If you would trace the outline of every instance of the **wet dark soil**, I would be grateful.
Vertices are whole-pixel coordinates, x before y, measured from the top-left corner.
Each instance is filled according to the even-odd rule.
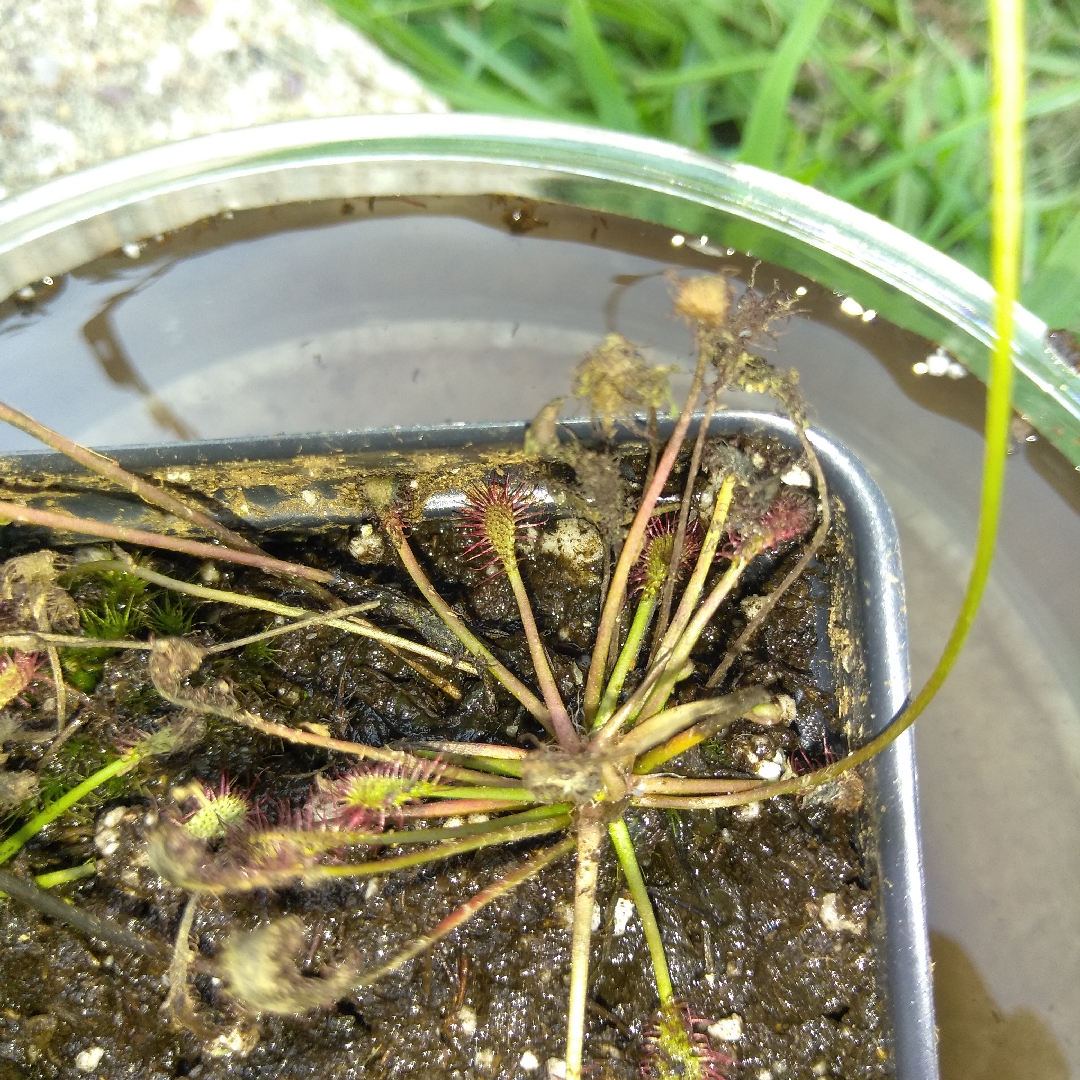
[[[574,860],[569,856],[478,915],[415,962],[330,1008],[297,1017],[246,1016],[210,974],[196,974],[191,985],[202,1031],[172,1030],[162,1018],[168,964],[113,948],[10,901],[0,902],[0,1077],[231,1078],[543,1077],[549,1059],[563,1056]],[[730,1064],[720,1068],[727,1078],[878,1077],[892,1075],[882,964],[876,950],[876,889],[872,843],[857,799],[784,799],[742,808],[693,812],[628,811],[628,820],[663,933],[675,987]],[[24,877],[97,859],[96,875],[57,890],[77,905],[170,950],[187,897],[147,866],[144,837],[157,817],[178,814],[173,789],[197,779],[216,789],[222,776],[270,809],[300,805],[318,774],[341,772],[342,760],[211,719],[197,747],[155,760],[86,799],[28,845],[8,867]],[[243,706],[272,721],[322,725],[336,737],[376,744],[435,737],[529,745],[543,733],[511,697],[457,671],[449,694],[370,640],[319,627],[277,638],[272,649],[220,654],[204,667],[203,677],[228,680]],[[802,770],[840,753],[860,723],[857,629],[851,621],[852,554],[838,505],[837,523],[821,557],[781,602],[725,684],[736,688],[765,680],[797,702],[798,720],[782,731],[740,722],[676,763],[684,775],[750,777],[767,761]],[[483,851],[379,878],[203,899],[193,932],[202,960],[213,962],[227,934],[289,913],[301,917],[309,936],[305,970],[314,974],[352,954],[385,959],[545,841]],[[604,563],[601,529],[611,528],[612,506],[597,509],[572,465],[524,463],[517,457],[512,469],[545,485],[558,509],[521,542],[523,572],[564,698],[579,703],[598,608]],[[586,1052],[594,1077],[631,1078],[639,1073],[644,1028],[657,1002],[637,917],[624,918],[626,888],[609,856],[601,871]],[[428,455],[394,476],[402,491],[418,493],[410,541],[442,593],[518,675],[529,681],[528,652],[508,582],[461,558],[470,541],[452,520],[420,520],[420,497],[449,486],[448,469],[473,469]],[[69,788],[114,754],[117,744],[162,722],[171,712],[150,683],[144,653],[96,657],[78,731],[40,772],[46,796]],[[380,626],[443,646],[413,588],[371,528],[357,522],[302,536],[281,532],[258,538],[272,553],[342,571],[344,599],[381,595]],[[693,697],[746,620],[744,600],[775,587],[799,553],[795,542],[759,560],[702,640],[681,698]],[[191,638],[206,646],[271,626],[272,615],[204,603],[190,608]],[[215,585],[312,607],[302,592],[248,570],[218,564]],[[764,473],[777,475],[798,461],[790,450],[760,439],[741,446]],[[632,507],[646,456],[630,448],[616,459],[625,507]],[[10,710],[25,730],[46,725],[48,693],[39,688]],[[155,569],[188,580],[206,579],[208,569],[189,559],[155,552]],[[110,585],[88,575],[68,583],[78,605],[101,608]],[[9,743],[7,769],[35,769],[48,743]],[[134,601],[145,611],[163,599],[153,588]],[[5,558],[24,543],[7,527]]]

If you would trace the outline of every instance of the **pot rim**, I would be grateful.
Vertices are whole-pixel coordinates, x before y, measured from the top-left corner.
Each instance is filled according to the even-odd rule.
[[[876,930],[883,985],[887,988],[897,1075],[901,1080],[938,1080],[938,1066],[925,893],[918,825],[918,793],[913,732],[909,730],[865,767],[869,837],[867,849],[878,878],[876,898],[881,914]],[[833,497],[842,503],[854,550],[851,614],[861,642],[856,715],[851,717],[857,736],[878,734],[903,707],[910,693],[907,626],[900,544],[895,518],[880,488],[852,452],[828,434],[812,428],[806,433],[816,448]],[[367,458],[373,455],[521,445],[527,423],[519,421],[440,425],[284,436],[263,436],[114,448],[105,452],[130,470],[159,477],[177,466],[215,466],[234,461],[270,460],[287,473],[301,457]],[[244,522],[248,527],[303,530],[328,514],[338,524],[355,524],[367,518],[346,483],[339,498],[329,492],[316,510],[285,493]],[[747,432],[774,437],[797,450],[800,444],[792,421],[775,413],[735,410],[719,411],[710,422],[710,433],[721,436]],[[153,511],[142,521],[121,493],[81,492],[76,488],[77,512],[104,521],[120,521],[132,527],[153,528]],[[81,476],[85,470],[55,452],[0,456],[0,467],[12,474]],[[426,504],[425,515],[444,516],[461,505],[449,492]],[[559,424],[576,438],[588,441],[592,428],[587,418]],[[50,486],[45,493],[51,509],[62,494]],[[666,437],[675,421],[663,420],[660,427]]]

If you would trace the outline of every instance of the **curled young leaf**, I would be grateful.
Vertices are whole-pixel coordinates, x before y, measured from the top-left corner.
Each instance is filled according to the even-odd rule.
[[[524,444],[526,454],[547,457],[557,457],[562,449],[557,430],[559,413],[565,399],[560,397],[552,400],[539,411],[526,430]]]
[[[187,639],[175,637],[157,639],[153,644],[148,661],[148,670],[155,688],[167,701],[195,712],[207,712],[231,718],[237,709],[237,703],[228,684],[219,682],[209,686],[193,687],[184,685],[185,680],[200,668],[205,653]]]
[[[254,931],[231,935],[221,954],[221,964],[230,993],[253,1010],[285,1015],[299,1014],[312,1009],[329,1007],[348,993],[357,982],[358,966],[344,964],[316,976],[303,975],[297,966],[297,960],[306,948],[306,930],[299,917],[289,916],[274,921]]]

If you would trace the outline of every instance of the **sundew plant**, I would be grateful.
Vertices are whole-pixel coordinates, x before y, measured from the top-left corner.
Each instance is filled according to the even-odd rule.
[[[665,441],[648,424],[653,454],[629,522],[615,518],[603,532],[608,554],[587,673],[579,692],[569,696],[552,666],[519,565],[522,540],[545,519],[527,469],[482,477],[466,487],[460,521],[473,562],[507,581],[523,631],[527,655],[514,670],[436,589],[409,536],[421,513],[406,484],[370,483],[363,492],[372,534],[391,551],[440,631],[420,642],[379,626],[376,602],[349,603],[351,582],[341,571],[279,559],[187,502],[4,405],[0,416],[208,536],[204,541],[180,539],[0,500],[0,519],[110,540],[88,559],[46,549],[9,559],[0,570],[5,623],[0,644],[0,707],[16,703],[37,684],[51,683],[56,713],[52,755],[72,736],[79,653],[142,649],[154,689],[173,709],[155,730],[141,732],[93,774],[49,801],[0,843],[0,863],[109,780],[203,740],[207,717],[353,760],[352,767],[317,770],[304,799],[260,804],[227,777],[175,793],[181,809],[163,814],[149,837],[146,856],[156,874],[189,895],[170,960],[167,1010],[172,1021],[203,1033],[207,1023],[189,989],[192,972],[213,973],[240,1005],[257,1012],[289,1014],[320,1008],[399,969],[559,858],[574,858],[570,971],[563,1057],[566,1078],[579,1080],[588,1064],[586,1012],[598,874],[606,846],[615,853],[646,940],[658,1008],[646,1031],[642,1072],[651,1077],[719,1077],[726,1061],[704,1036],[693,1004],[676,998],[660,931],[625,816],[635,806],[691,811],[759,801],[834,782],[892,742],[924,709],[954,663],[977,607],[992,556],[1008,425],[1011,321],[1018,263],[1022,29],[1019,4],[1004,2],[992,6],[994,73],[994,279],[999,293],[981,522],[971,583],[942,660],[914,701],[882,734],[833,763],[773,782],[673,776],[665,767],[738,719],[769,727],[792,721],[792,702],[763,684],[717,694],[734,662],[824,545],[832,521],[825,479],[808,439],[794,373],[778,372],[749,348],[793,307],[789,297],[750,288],[739,298],[723,275],[672,282],[675,308],[694,330],[697,355],[691,385]],[[393,748],[332,738],[318,723],[298,726],[271,721],[245,707],[238,687],[206,675],[212,654],[236,648],[267,649],[275,636],[318,625],[377,641],[433,685],[451,693],[448,672],[473,680],[488,693],[510,695],[547,735],[531,747],[440,740]],[[496,880],[388,957],[349,956],[314,979],[300,967],[308,929],[292,916],[232,934],[213,960],[194,955],[188,941],[200,905],[206,897],[391,874],[505,843],[524,845],[525,854]],[[811,485],[763,484],[732,454],[711,454],[706,432],[720,394],[729,388],[763,392],[782,404],[798,435]],[[589,402],[601,448],[612,434],[670,407],[669,371],[648,366],[630,342],[612,335],[581,362],[572,389]],[[721,606],[759,559],[780,548],[796,554],[786,575],[764,596],[697,696],[679,694],[694,670],[691,655]],[[156,570],[146,548],[253,567],[305,596],[304,606],[171,577]],[[93,872],[93,866],[48,875],[35,886],[0,870],[0,887],[29,904],[124,947],[155,951],[124,930],[56,904],[43,888]],[[193,612],[180,601],[233,605],[272,614],[279,624],[243,638],[207,646],[190,634]],[[559,438],[554,402],[530,427],[526,455],[555,462],[593,451]],[[77,608],[72,583],[86,576],[153,586],[163,599],[141,608],[142,587],[99,591],[95,611]],[[689,451],[687,479],[675,503],[660,504],[677,461]],[[131,633],[144,620],[155,620],[158,635],[142,641]],[[5,801],[17,805],[33,792],[31,778]]]

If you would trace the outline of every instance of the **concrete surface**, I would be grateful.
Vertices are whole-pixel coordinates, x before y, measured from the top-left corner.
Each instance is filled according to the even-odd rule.
[[[223,130],[297,118],[362,113],[444,111],[446,106],[317,0],[12,0],[0,0],[0,199],[60,175],[162,143]]]

